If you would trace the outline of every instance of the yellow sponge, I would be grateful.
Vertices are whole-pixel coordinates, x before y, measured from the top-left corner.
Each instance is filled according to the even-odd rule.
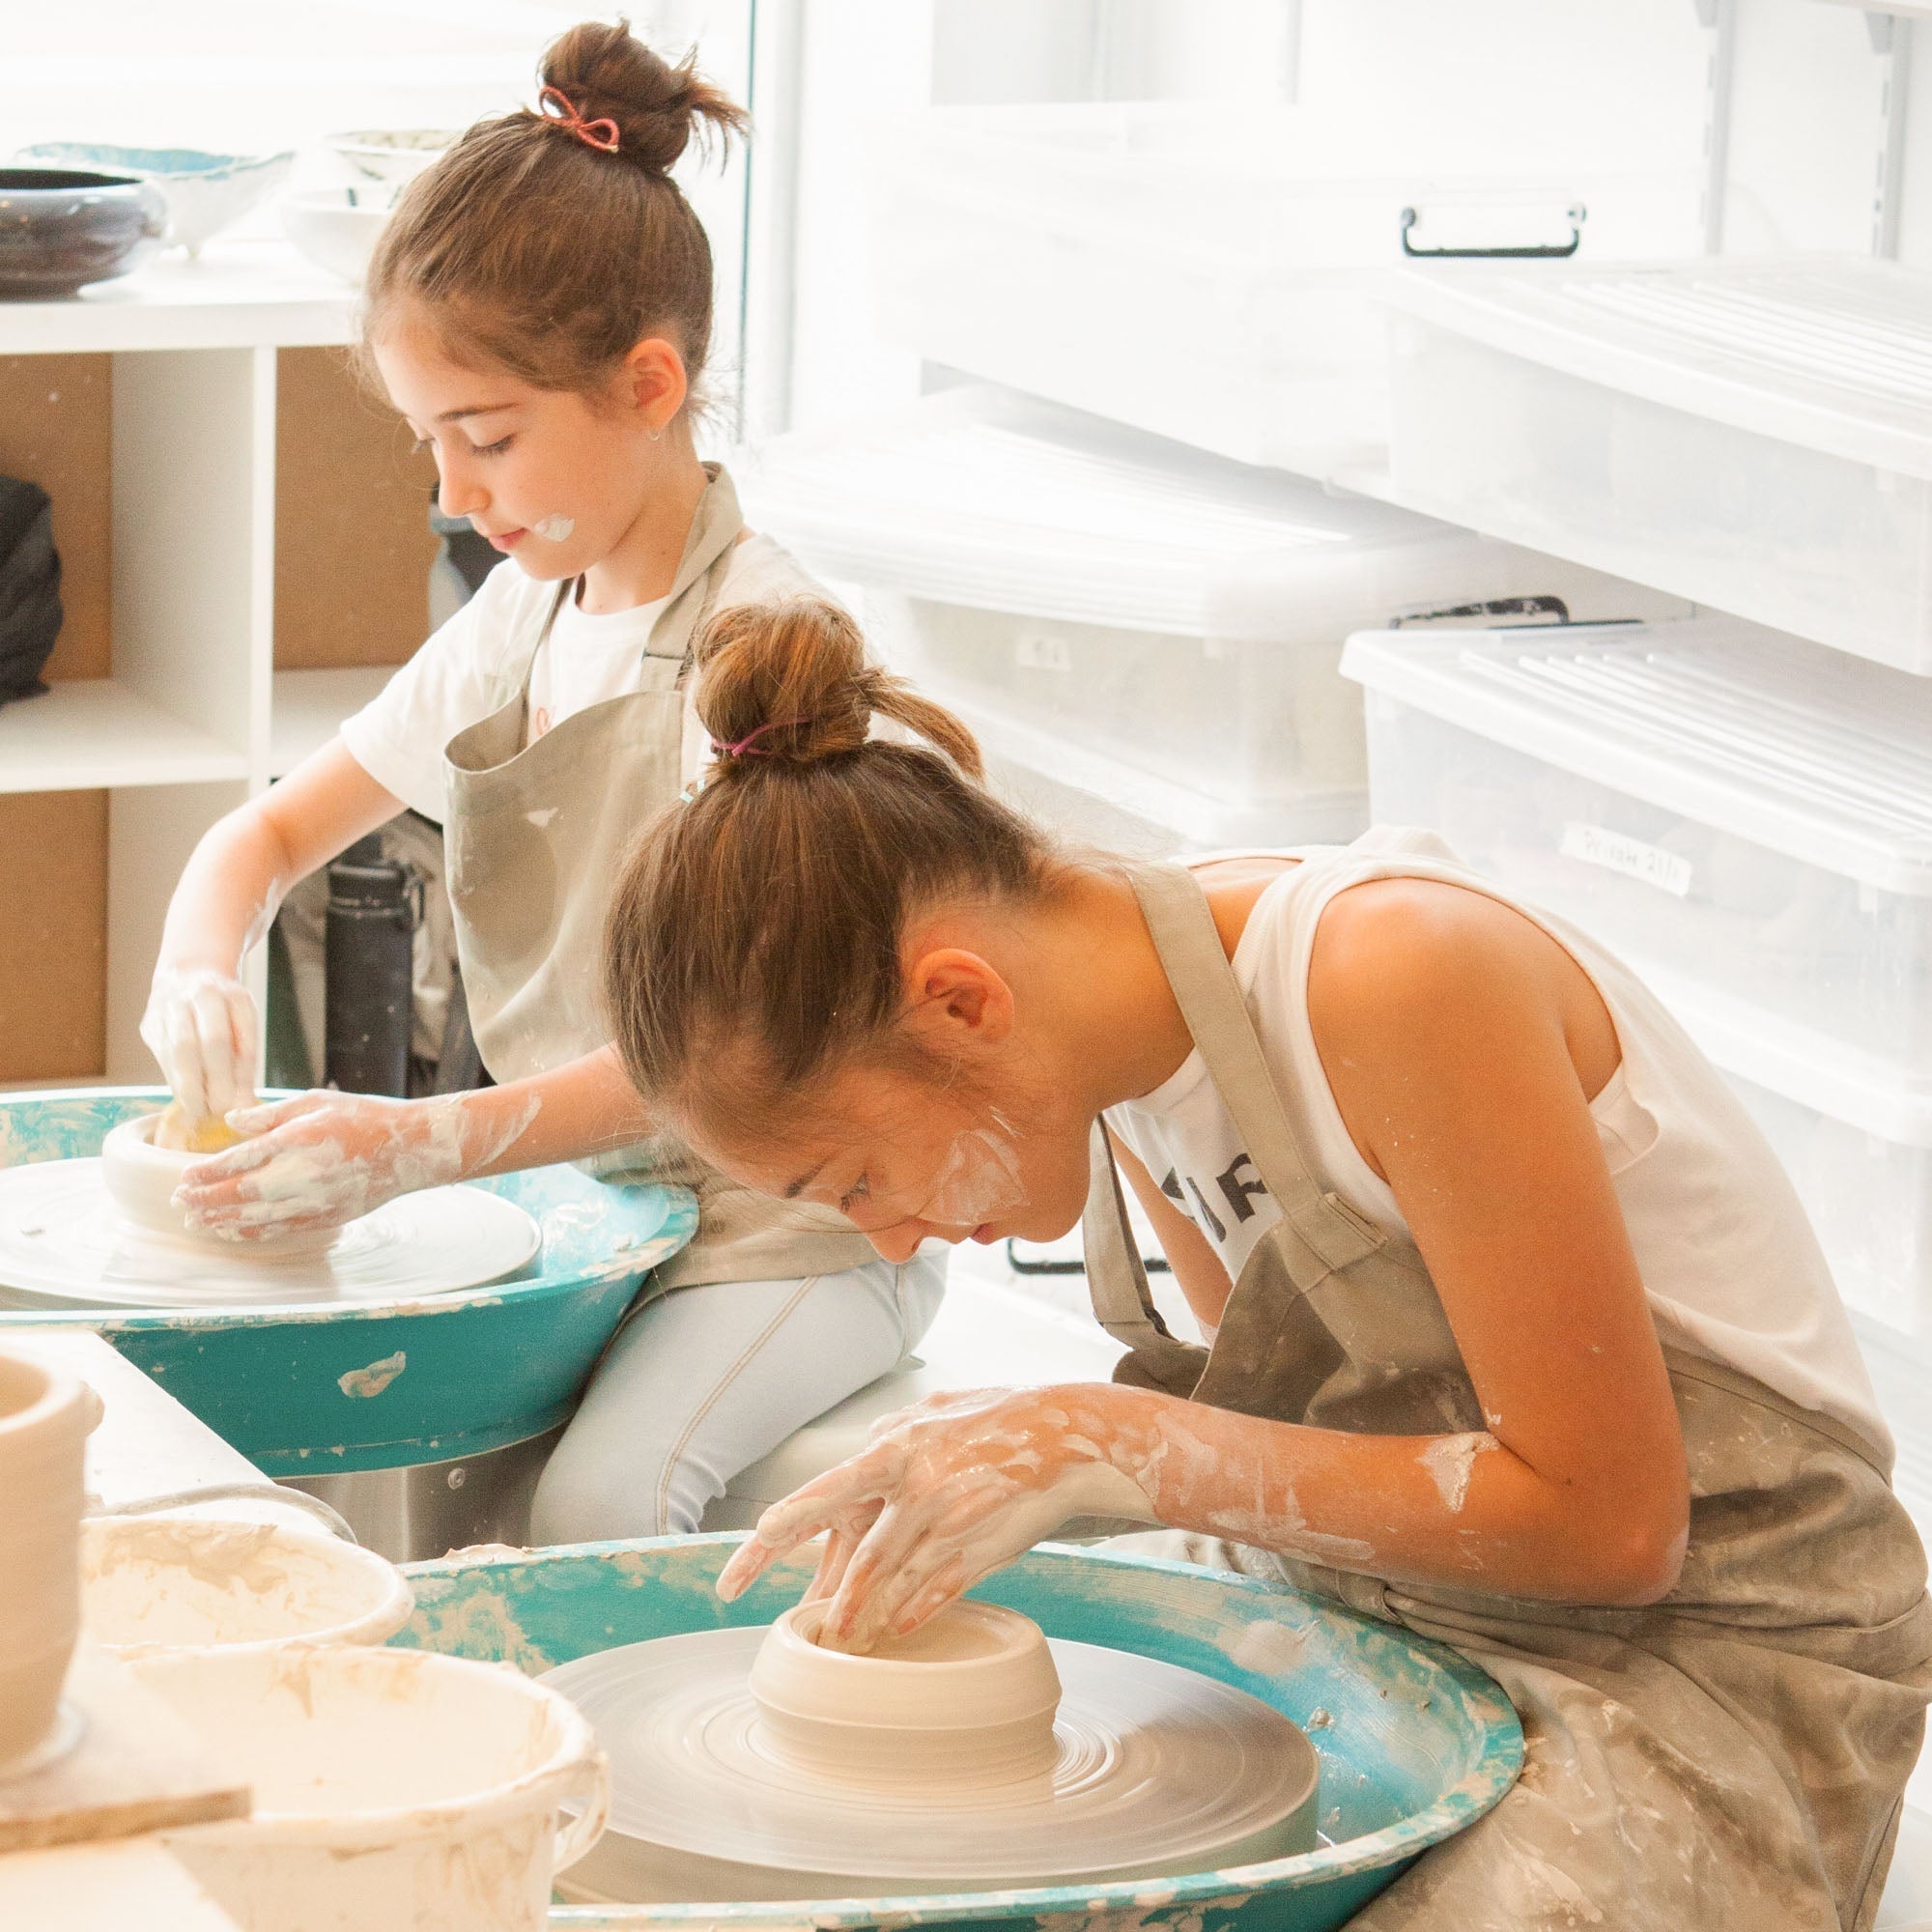
[[[242,1138],[218,1117],[210,1116],[198,1121],[189,1121],[179,1101],[171,1101],[157,1121],[153,1137],[154,1145],[159,1148],[207,1155],[219,1152],[239,1144]]]

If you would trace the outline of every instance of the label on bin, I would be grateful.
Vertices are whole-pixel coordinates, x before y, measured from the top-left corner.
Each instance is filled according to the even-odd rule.
[[[1069,672],[1073,669],[1071,648],[1065,638],[1049,633],[1022,630],[1015,639],[1015,662],[1022,668],[1040,669],[1057,672]]]
[[[1692,875],[1691,865],[1682,857],[1633,837],[1577,821],[1565,823],[1559,850],[1565,856],[1632,877],[1683,898],[1689,892]]]

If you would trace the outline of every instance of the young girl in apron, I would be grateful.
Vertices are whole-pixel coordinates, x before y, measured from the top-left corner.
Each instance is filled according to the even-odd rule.
[[[720,1581],[734,1596],[777,1554],[829,1531],[817,1579],[833,1642],[855,1649],[911,1626],[1075,1513],[1126,1516],[1192,1534],[1188,1545],[1454,1645],[1505,1686],[1527,1734],[1523,1776],[1493,1812],[1406,1872],[1353,1922],[1374,1932],[1605,1927],[1633,1932],[1844,1932],[1872,1923],[1931,1682],[1932,1628],[1920,1542],[1889,1488],[1890,1444],[1817,1244],[1779,1167],[1721,1080],[1642,984],[1587,936],[1488,887],[1427,834],[1375,833],[1352,845],[1149,867],[1062,851],[976,785],[972,742],[945,714],[922,727],[936,750],[867,741],[871,708],[906,709],[879,681],[845,615],[825,605],[724,613],[701,641],[699,709],[714,736],[764,753],[724,758],[691,804],[645,834],[613,900],[607,966],[620,1049],[642,1093],[728,1174],[780,1197],[837,1205],[890,1258],[928,1238],[1058,1237],[1082,1215],[1097,1314],[1131,1348],[1115,1383],[944,1395],[893,1420],[867,1450],[771,1510]],[[1122,1215],[1121,1168],[1154,1219],[1210,1347],[1183,1344],[1155,1314]],[[796,848],[821,855],[809,880],[789,865]]]
[[[712,273],[705,233],[668,172],[695,128],[738,129],[743,116],[687,66],[668,67],[618,27],[583,25],[547,54],[540,111],[480,124],[408,190],[386,228],[367,281],[364,348],[395,406],[437,455],[440,501],[508,554],[472,599],[326,749],[213,829],[191,858],[171,905],[143,1033],[190,1116],[225,1116],[251,1097],[257,1023],[239,965],[288,887],[408,805],[442,823],[461,969],[474,1034],[496,1088],[411,1102],[319,1094],[234,1117],[258,1139],[188,1171],[182,1197],[195,1225],[242,1240],[347,1220],[406,1190],[569,1158],[696,1187],[701,1226],[609,1350],[537,1492],[534,1532],[545,1541],[688,1531],[736,1472],[901,1358],[935,1314],[944,1273],[934,1255],[886,1263],[832,1210],[759,1199],[653,1139],[656,1130],[608,1047],[597,986],[599,932],[622,852],[640,826],[673,803],[711,752],[689,708],[691,640],[708,612],[733,602],[800,590],[807,581],[778,546],[745,531],[729,477],[694,455],[690,395],[709,347]]]

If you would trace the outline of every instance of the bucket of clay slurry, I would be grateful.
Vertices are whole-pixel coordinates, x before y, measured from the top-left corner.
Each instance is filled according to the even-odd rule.
[[[556,1906],[552,1928],[729,1928],[729,1932],[845,1932],[884,1924],[962,1932],[1065,1932],[1075,1925],[1102,1932],[1215,1932],[1244,1926],[1275,1932],[1332,1932],[1425,1851],[1482,1817],[1513,1784],[1522,1762],[1521,1727],[1498,1685],[1453,1651],[1318,1598],[1226,1572],[1046,1544],[970,1593],[1031,1616],[1049,1636],[1136,1652],[1195,1670],[1264,1699],[1301,1726],[1321,1756],[1321,1846],[1293,1858],[1185,1876],[964,1894],[795,1902]],[[417,1609],[394,1644],[510,1662],[532,1675],[594,1651],[691,1632],[769,1623],[803,1595],[813,1566],[798,1557],[777,1565],[733,1605],[719,1602],[712,1585],[739,1536],[697,1536],[582,1546],[411,1566]]]
[[[125,1660],[186,1648],[270,1651],[294,1642],[349,1646],[380,1644],[403,1626],[413,1607],[410,1587],[394,1565],[370,1551],[316,1529],[158,1511],[148,1515],[93,1519],[81,1525],[81,1617],[96,1646]]]
[[[216,1756],[253,1787],[250,1817],[164,1833],[165,1845],[244,1932],[538,1932],[544,1926],[553,1874],[582,1855],[602,1830],[608,1798],[604,1761],[588,1726],[567,1701],[511,1670],[401,1650],[318,1648],[256,1654],[187,1652],[138,1660],[129,1666],[199,1731]]]

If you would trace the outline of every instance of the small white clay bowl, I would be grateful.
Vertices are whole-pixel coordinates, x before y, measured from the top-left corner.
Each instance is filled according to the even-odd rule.
[[[156,1147],[152,1139],[160,1116],[156,1113],[127,1122],[111,1130],[101,1145],[102,1180],[122,1219],[147,1234],[191,1243],[198,1249],[276,1261],[311,1257],[326,1252],[341,1235],[339,1227],[239,1244],[188,1230],[172,1198],[187,1166],[215,1156]]]
[[[461,138],[461,129],[375,129],[351,131],[329,136],[325,144],[359,174],[369,179],[403,185],[430,167]]]
[[[354,186],[307,189],[285,196],[279,207],[286,235],[300,251],[319,266],[350,283],[362,282],[379,239],[392,213],[396,187],[386,183],[367,182]]]
[[[264,1522],[160,1513],[137,1517],[94,1519],[81,1525],[81,1616],[89,1635],[99,1648],[124,1659],[186,1649],[265,1652],[290,1645],[373,1645],[383,1643],[407,1622],[413,1609],[412,1592],[401,1573],[378,1554],[321,1532]]]
[[[795,1605],[774,1623],[753,1664],[749,1686],[772,1739],[783,1752],[818,1768],[859,1775],[892,1766],[912,1775],[938,1765],[955,1779],[1000,1778],[1050,1770],[1057,1754],[1052,1727],[1062,1692],[1046,1638],[1032,1620],[998,1605],[962,1599],[905,1637],[891,1639],[865,1656],[825,1649],[815,1640],[827,1607],[824,1602]]]

